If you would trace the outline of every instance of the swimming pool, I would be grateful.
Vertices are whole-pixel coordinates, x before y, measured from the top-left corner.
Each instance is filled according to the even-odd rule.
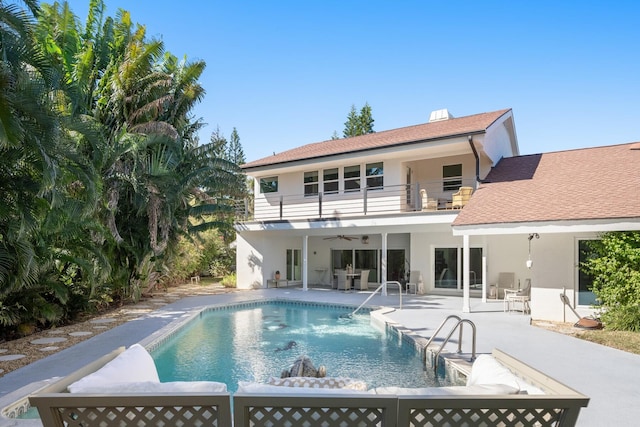
[[[309,356],[317,369],[321,365],[326,366],[327,376],[355,378],[366,381],[369,387],[386,386],[419,387],[443,385],[444,380],[436,377],[430,370],[425,370],[421,353],[412,345],[388,328],[379,328],[371,325],[369,313],[355,315],[349,320],[340,317],[354,308],[282,301],[267,301],[237,307],[206,310],[152,350],[161,381],[194,381],[203,380],[224,382],[232,393],[237,390],[238,381],[266,382],[270,376],[277,377],[301,355]]]

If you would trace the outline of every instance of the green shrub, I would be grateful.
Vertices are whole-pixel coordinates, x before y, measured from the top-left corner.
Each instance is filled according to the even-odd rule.
[[[612,330],[625,331],[640,332],[640,306],[634,305],[636,306],[622,306],[602,312],[600,314],[601,319],[606,326],[606,328]]]
[[[231,273],[223,277],[220,283],[226,288],[236,288],[237,278],[235,273]]]
[[[172,282],[182,282],[195,275],[221,277],[233,271],[233,267],[235,263],[235,249],[230,248],[228,243],[224,240],[220,232],[216,230],[209,230],[200,232],[191,238],[185,237],[181,238],[176,250],[170,261],[170,274]]]
[[[640,232],[612,232],[603,234],[599,240],[593,240],[588,245],[595,255],[579,267],[584,271],[593,277],[593,291],[601,304],[601,317],[607,329],[626,330],[640,330]]]

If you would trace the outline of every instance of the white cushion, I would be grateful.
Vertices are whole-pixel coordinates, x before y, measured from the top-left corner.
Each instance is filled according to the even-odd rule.
[[[373,390],[367,391],[349,389],[339,388],[321,388],[295,387],[295,391],[290,387],[278,386],[274,385],[257,383],[251,382],[239,381],[237,393],[248,393],[271,394],[353,394],[374,394]]]
[[[367,385],[364,381],[343,377],[326,377],[322,378],[310,377],[296,377],[280,378],[270,377],[267,384],[284,387],[302,387],[311,388],[334,389],[346,389],[366,391],[367,389]]]
[[[535,394],[546,394],[540,389],[530,384],[519,378],[492,356],[485,354],[478,357],[473,364],[471,373],[467,381],[467,386],[475,385],[498,384],[504,384],[518,389],[520,393]]]
[[[135,382],[113,383],[100,385],[81,387],[74,387],[72,393],[115,394],[138,393],[220,393],[228,391],[225,383],[203,381],[194,381],[190,382],[184,381],[162,383],[158,382],[147,381],[145,382]]]
[[[74,393],[81,392],[82,388],[100,386],[117,383],[146,382],[154,382],[159,383],[159,379],[155,364],[151,356],[144,347],[138,344],[134,344],[94,373],[86,376],[72,384],[68,388],[70,392]]]
[[[420,395],[424,396],[435,395],[498,395],[517,394],[520,389],[501,384],[493,384],[489,385],[456,386],[440,387],[412,388],[390,387],[379,387],[375,389],[375,394],[394,395],[398,396],[403,395]]]

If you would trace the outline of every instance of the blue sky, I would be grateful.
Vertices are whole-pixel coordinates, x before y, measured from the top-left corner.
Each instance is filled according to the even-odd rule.
[[[455,117],[513,107],[521,155],[525,154],[640,141],[640,92],[638,47],[640,40],[640,1],[465,1],[447,0],[365,1],[315,0],[280,1],[158,0],[106,0],[108,14],[114,16],[119,7],[131,11],[133,20],[147,26],[147,35],[164,40],[166,49],[178,56],[206,60],[207,68],[201,81],[208,94],[195,113],[209,124],[200,135],[205,142],[217,125],[227,137],[236,126],[248,161],[309,143],[329,139],[335,130],[341,135],[350,107],[371,104],[376,132],[426,122],[432,110],[447,108]],[[89,0],[71,0],[71,7],[84,23]]]

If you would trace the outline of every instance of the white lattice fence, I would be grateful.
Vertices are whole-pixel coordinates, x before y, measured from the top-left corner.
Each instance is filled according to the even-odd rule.
[[[163,395],[152,395],[84,396],[67,394],[60,402],[56,400],[59,395],[43,395],[31,397],[33,404],[37,406],[44,425],[63,427],[85,427],[89,426],[104,427],[150,426],[173,427],[202,427],[206,426],[225,427],[231,426],[230,399],[228,394],[212,395],[197,394],[176,396],[167,394]]]
[[[309,395],[247,396],[237,393],[234,397],[234,418],[236,427],[295,427],[299,426],[342,427],[360,426],[365,427],[388,427],[396,425],[397,409],[397,398],[388,396],[339,395],[327,396]]]
[[[484,426],[489,427],[545,427],[574,426],[577,419],[582,401],[565,396],[521,396],[510,396],[506,399],[502,396],[474,397],[470,396],[463,399],[440,398],[433,396],[427,399],[399,398],[399,414],[398,425],[418,427]]]

